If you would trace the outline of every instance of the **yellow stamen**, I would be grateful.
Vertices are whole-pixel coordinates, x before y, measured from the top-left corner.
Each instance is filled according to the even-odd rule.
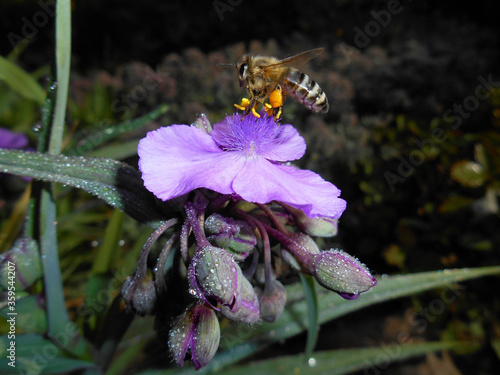
[[[242,98],[241,103],[242,104],[234,104],[234,106],[238,109],[243,111],[249,106],[250,102],[250,100],[246,98]]]
[[[273,114],[273,110],[272,106],[268,103],[264,103],[264,108],[268,116],[271,116]]]
[[[255,107],[252,108],[252,113],[255,117],[259,118],[261,117],[260,114],[257,113],[255,109]]]

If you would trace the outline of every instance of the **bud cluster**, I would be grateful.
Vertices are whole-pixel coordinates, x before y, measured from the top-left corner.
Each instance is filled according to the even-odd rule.
[[[311,236],[334,236],[337,232],[337,221],[329,218],[309,218],[302,211],[279,202],[267,204],[250,204],[235,196],[218,194],[208,190],[200,189],[194,191],[182,205],[186,216],[164,222],[150,237],[141,252],[136,271],[125,282],[122,289],[122,297],[128,310],[140,315],[156,315],[155,327],[160,331],[168,329],[169,333],[165,337],[171,354],[177,364],[182,366],[188,354],[197,370],[210,362],[217,350],[220,338],[219,320],[225,318],[230,320],[254,324],[260,321],[274,322],[281,316],[286,304],[286,289],[279,279],[283,274],[283,266],[275,270],[276,258],[280,256],[292,271],[312,275],[321,285],[347,299],[353,299],[375,286],[376,281],[366,266],[345,252],[334,249],[323,251],[319,249]],[[154,249],[162,234],[169,237],[162,249]]]

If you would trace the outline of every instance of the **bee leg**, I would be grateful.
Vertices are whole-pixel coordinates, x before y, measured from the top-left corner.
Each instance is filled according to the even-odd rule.
[[[279,123],[279,120],[282,113],[282,110],[283,106],[281,106],[279,107],[273,108],[273,118],[276,123]]]
[[[257,107],[258,103],[259,102],[254,99],[251,99],[249,104],[245,109],[245,113],[244,111],[243,117],[245,117],[251,113],[255,116],[255,117],[260,118],[260,115],[257,113],[255,108]]]

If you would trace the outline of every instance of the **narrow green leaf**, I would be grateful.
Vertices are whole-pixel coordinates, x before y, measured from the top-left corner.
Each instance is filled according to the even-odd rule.
[[[86,155],[91,151],[103,143],[108,142],[120,136],[131,132],[150,123],[167,112],[169,107],[166,105],[161,105],[161,106],[147,114],[138,118],[121,123],[114,126],[105,127],[105,129],[94,131],[89,136],[84,137],[78,134],[74,138],[80,139],[76,145],[67,151],[67,154],[74,156]],[[99,152],[99,156],[105,156],[110,157],[110,156]]]
[[[308,332],[305,353],[309,355],[313,353],[317,340],[319,331],[318,312],[318,301],[315,284],[314,278],[312,276],[306,275],[301,274],[300,276],[305,295],[307,305],[308,319]]]
[[[32,334],[26,334],[24,335],[16,335],[15,342],[15,368],[9,365],[10,359],[4,355],[0,360],[0,373],[5,374],[39,374],[44,373],[48,374],[59,373],[68,373],[75,370],[82,369],[90,369],[95,368],[94,364],[86,361],[67,358],[62,357],[63,354],[61,349],[51,341],[46,339],[42,335]],[[8,349],[10,348],[12,340],[6,335],[0,337],[0,349],[2,353],[9,353]],[[70,339],[66,332],[62,332],[57,336],[62,344]]]
[[[51,130],[49,149],[50,154],[55,155],[60,153],[64,129],[68,94],[70,70],[71,50],[71,0],[58,0],[56,3],[56,74],[57,88],[54,115]]]
[[[93,263],[91,273],[94,274],[105,274],[113,268],[113,259],[118,247],[118,242],[122,235],[122,227],[124,216],[122,212],[118,210],[115,210],[109,221],[104,234],[103,244],[101,245]]]
[[[134,141],[123,142],[125,143],[114,144],[99,148],[95,150],[90,152],[87,156],[92,157],[104,157],[113,159],[117,160],[121,160],[137,155],[137,151],[139,140],[132,140]]]
[[[4,81],[10,88],[24,97],[24,98],[32,100],[40,104],[43,104],[45,99],[46,94],[44,90],[32,76],[16,65],[0,55],[0,80]]]
[[[136,169],[126,164],[109,159],[74,157],[59,155],[51,155],[21,151],[0,149],[0,171],[68,185],[84,190],[102,199],[112,206],[118,208],[137,220],[155,226],[157,221],[164,219],[165,215],[162,211],[162,202],[159,201],[144,187],[140,172]]]
[[[435,342],[417,343],[367,348],[348,349],[318,352],[311,356],[303,355],[285,356],[268,360],[255,362],[248,365],[235,367],[218,373],[222,375],[240,375],[265,374],[279,372],[285,374],[292,374],[296,373],[312,375],[328,374],[341,375],[364,369],[369,374],[378,374],[384,371],[392,363],[424,355],[428,353],[444,350],[469,350],[479,348],[474,342],[439,341]]]

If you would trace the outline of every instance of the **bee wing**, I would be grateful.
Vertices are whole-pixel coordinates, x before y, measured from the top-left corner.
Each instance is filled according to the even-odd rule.
[[[267,70],[279,69],[285,66],[292,66],[296,68],[299,68],[307,62],[307,61],[312,59],[324,52],[324,48],[317,48],[302,52],[298,54],[285,58],[281,60],[276,63],[265,66],[264,69]]]

